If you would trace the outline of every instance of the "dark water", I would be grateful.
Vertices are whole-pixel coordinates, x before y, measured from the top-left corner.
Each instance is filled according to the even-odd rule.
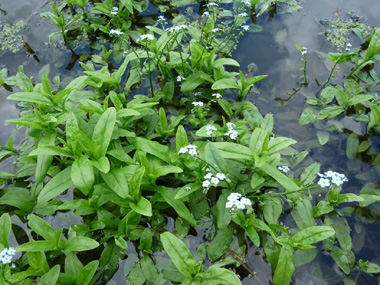
[[[348,118],[334,119],[334,123],[339,126],[338,130],[330,134],[330,141],[321,148],[317,142],[317,128],[310,125],[300,126],[297,121],[306,106],[305,101],[320,91],[315,79],[323,83],[327,78],[332,64],[326,60],[328,52],[335,52],[336,48],[329,43],[323,34],[327,28],[321,24],[321,19],[333,20],[337,17],[348,17],[348,11],[353,10],[362,17],[364,23],[370,26],[380,26],[380,2],[373,0],[308,0],[301,3],[303,9],[292,14],[276,14],[270,19],[267,13],[258,18],[257,22],[264,30],[259,33],[250,33],[241,38],[238,50],[234,53],[234,57],[241,63],[241,68],[244,72],[248,63],[255,62],[258,68],[257,74],[265,74],[270,75],[257,86],[260,94],[249,94],[247,98],[258,106],[262,114],[273,113],[275,120],[275,134],[291,137],[299,141],[297,150],[308,150],[312,161],[321,162],[321,170],[326,171],[330,169],[345,173],[349,179],[342,191],[358,194],[365,184],[379,182],[379,176],[369,161],[354,158],[348,159],[346,155],[347,135],[353,132],[359,135],[365,135],[365,130],[362,125]],[[7,67],[12,75],[16,74],[19,64],[24,67],[25,74],[38,78],[41,69],[49,64],[49,80],[58,75],[74,77],[81,72],[75,56],[90,50],[86,47],[78,48],[73,51],[64,51],[50,47],[46,44],[49,34],[56,31],[56,27],[50,24],[49,20],[39,18],[39,13],[47,10],[48,6],[40,7],[42,0],[0,0],[0,9],[6,11],[6,15],[0,12],[0,20],[12,24],[22,19],[28,19],[29,29],[23,33],[23,38],[35,52],[37,59],[23,50],[15,54],[9,52],[0,54],[0,68]],[[380,235],[378,219],[380,212],[377,202],[368,207],[370,214],[349,213],[347,207],[357,206],[357,202],[340,206],[341,214],[345,214],[350,227],[356,261],[360,259],[380,263],[380,246],[378,242]],[[344,275],[329,255],[319,250],[316,259],[312,262],[296,268],[293,278],[294,284],[345,284]],[[5,99],[10,93],[0,87],[0,144],[5,145],[11,135],[16,135],[16,145],[22,144],[23,130],[17,131],[14,126],[3,124],[4,120],[17,117],[19,110],[13,103]],[[242,284],[269,284],[271,277],[270,265],[265,261],[263,252],[251,246],[247,252],[247,266],[253,271],[258,272],[254,279],[245,278]],[[118,270],[109,284],[125,284],[125,276],[131,269],[138,256],[132,243],[128,250],[129,257],[121,262]],[[308,48],[308,57],[307,74],[309,85],[302,88],[291,97],[287,95],[300,87],[302,62],[300,53],[295,47],[296,43]],[[348,277],[358,284],[379,284],[380,279],[372,275],[353,271]],[[50,222],[55,227],[67,227],[68,221],[76,221],[74,216],[69,213],[55,216]],[[194,251],[207,233],[206,226],[197,229],[197,235],[188,235],[189,244]],[[340,71],[336,71],[336,77],[331,83],[341,84],[343,78],[351,66],[347,65]],[[10,171],[13,162],[5,159],[0,165],[0,171]],[[370,138],[372,144],[371,153],[379,153],[378,147],[380,142],[378,138]],[[360,40],[353,33],[348,36],[354,48],[360,45]],[[289,216],[283,216],[285,226],[294,227],[294,220]],[[13,221],[22,227],[22,221],[17,222],[14,217]],[[194,5],[194,10],[198,9],[200,5]],[[153,7],[148,13],[154,13]],[[160,258],[161,254],[156,254],[156,258]]]

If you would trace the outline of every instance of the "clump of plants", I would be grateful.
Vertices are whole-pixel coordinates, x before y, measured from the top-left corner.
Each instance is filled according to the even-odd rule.
[[[22,20],[19,21],[13,25],[8,24],[3,21],[0,21],[0,49],[1,53],[8,51],[13,52],[11,53],[16,53],[22,49],[24,45],[22,36],[20,34],[24,31],[30,27]]]
[[[144,5],[137,1],[121,1],[117,7],[111,0],[93,5],[78,0],[65,3],[72,9],[80,11],[82,20],[76,29],[84,29],[110,41],[109,47],[102,46],[101,51],[80,63],[84,73],[63,87],[58,76],[51,82],[45,74],[39,83],[25,75],[22,67],[6,82],[17,82],[20,92],[13,93],[7,99],[18,101],[22,111],[19,118],[6,121],[21,128],[25,127],[27,136],[20,148],[14,147],[12,137],[2,149],[1,157],[15,156],[15,173],[2,173],[0,252],[1,258],[0,279],[3,284],[32,284],[37,280],[42,284],[106,284],[117,271],[121,261],[126,259],[125,278],[132,284],[171,282],[175,284],[240,284],[242,278],[254,278],[254,271],[245,264],[246,245],[254,245],[263,250],[273,270],[273,284],[290,284],[295,267],[293,259],[297,251],[307,251],[313,260],[317,254],[314,248],[326,250],[346,274],[355,269],[370,273],[380,272],[378,265],[368,261],[356,263],[350,241],[338,226],[346,221],[344,217],[330,218],[340,204],[346,202],[361,202],[365,199],[352,193],[340,193],[350,174],[331,170],[317,163],[306,163],[307,151],[297,151],[293,146],[298,142],[288,137],[274,136],[272,114],[263,116],[254,104],[246,99],[255,83],[265,79],[265,75],[246,78],[239,69],[240,64],[229,56],[248,29],[248,1],[235,2],[229,11],[222,3],[208,2],[197,22],[191,22],[181,15],[171,20],[162,15],[153,23],[142,28],[133,28],[135,15]],[[64,21],[62,9],[53,6],[54,13],[49,16],[61,30],[56,33],[69,43],[70,25]],[[43,218],[55,217],[63,212],[77,221],[56,229]],[[196,228],[204,228],[203,242],[189,250],[188,236]],[[294,228],[287,228],[280,221],[285,208],[296,222]],[[14,227],[10,217],[16,216],[31,228],[29,236],[23,229]],[[240,277],[234,272],[239,268]]]

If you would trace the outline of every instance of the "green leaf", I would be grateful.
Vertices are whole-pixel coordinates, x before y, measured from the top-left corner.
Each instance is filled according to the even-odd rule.
[[[15,93],[7,97],[8,100],[13,100],[26,102],[38,104],[42,104],[48,106],[54,106],[54,105],[50,99],[46,97],[39,93],[35,92],[18,92],[20,93]]]
[[[35,241],[33,240],[29,242],[24,244],[19,245],[16,249],[16,251],[34,252],[38,252],[42,251],[44,252],[54,250],[56,249],[55,241]]]
[[[36,201],[40,204],[44,204],[50,200],[50,199],[54,198],[62,193],[66,190],[71,186],[73,185],[73,183],[71,179],[71,167],[67,167],[62,171],[52,178],[45,186],[41,191]]]
[[[145,283],[146,279],[144,274],[141,268],[140,262],[138,262],[131,271],[128,276],[127,279],[130,285],[142,285]]]
[[[94,129],[92,140],[94,144],[99,145],[101,146],[99,152],[96,152],[96,158],[98,159],[101,157],[105,156],[107,150],[109,145],[116,121],[116,109],[112,107],[106,110],[100,117]]]
[[[313,163],[313,164],[309,166],[305,169],[301,175],[300,180],[303,186],[306,186],[312,183],[317,176],[320,170],[320,164],[318,163]]]
[[[157,157],[170,164],[171,162],[171,154],[168,147],[160,144],[157,142],[148,140],[143,138],[137,137],[136,139],[135,137],[133,144],[136,149],[144,152],[149,153]]]
[[[93,167],[91,163],[87,157],[83,156],[79,159],[76,159],[72,165],[71,174],[71,179],[76,187],[85,195],[88,195],[95,181],[95,177]]]
[[[333,86],[330,85],[323,89],[320,95],[319,100],[325,105],[329,103],[333,100],[335,96],[336,90]]]
[[[38,281],[38,284],[44,285],[47,284],[51,285],[55,285],[58,279],[60,271],[60,265],[57,264],[48,272],[43,275]]]
[[[152,233],[151,229],[147,228],[146,227],[141,235],[140,244],[139,249],[144,252],[146,252],[152,254],[152,249],[151,251],[152,243]]]
[[[330,212],[334,211],[334,207],[330,205],[331,204],[327,201],[320,201],[317,205],[313,210],[313,214],[314,218],[319,217],[322,215],[330,213]]]
[[[286,285],[290,284],[291,278],[295,269],[293,262],[293,252],[290,250],[282,246],[281,250],[274,275],[273,280],[273,284],[280,285]]]
[[[192,74],[186,78],[186,80],[182,83],[181,90],[182,93],[188,93],[194,90],[206,80],[204,77],[205,73],[201,71],[197,71],[197,72]]]
[[[22,188],[15,188],[9,187],[8,189],[4,191],[5,193],[0,199],[0,204],[3,204],[13,206],[23,211],[28,213],[32,212],[35,205],[35,199],[30,195],[30,191],[28,189]]]
[[[159,177],[165,176],[170,173],[181,173],[184,171],[180,168],[175,166],[168,165],[170,166],[164,166],[158,167],[153,170],[152,178],[155,179]]]
[[[225,248],[228,248],[232,240],[233,232],[227,228],[226,229],[219,231],[216,235],[207,249],[207,252],[210,259],[213,262],[225,254]]]
[[[278,151],[287,147],[293,144],[295,144],[298,142],[294,140],[289,138],[281,137],[277,137],[269,141],[268,148],[267,150],[269,154]]]
[[[211,165],[214,170],[217,169],[219,173],[220,172],[225,174],[229,172],[229,168],[226,161],[225,160],[218,149],[212,144],[214,143],[208,143],[205,148],[204,152],[205,160]]]
[[[275,197],[267,199],[266,198],[263,202],[263,211],[264,217],[268,224],[277,224],[280,217],[282,213],[282,207],[281,200]]]
[[[329,132],[323,131],[317,131],[317,134],[318,140],[321,145],[325,145],[329,140]]]
[[[0,242],[5,248],[9,248],[9,244],[8,242],[11,230],[11,226],[12,226],[10,217],[8,213],[3,213],[0,218],[0,229],[1,227],[0,236]]]
[[[221,58],[217,60],[212,64],[213,67],[219,65],[230,65],[239,67],[240,65],[236,60],[229,58]]]
[[[65,264],[65,273],[66,273],[76,278],[77,278],[80,272],[83,268],[84,267],[80,260],[78,259],[77,255],[73,252],[68,252],[70,253],[66,253]]]
[[[295,182],[286,176],[281,172],[277,169],[271,165],[270,165],[266,163],[259,167],[270,176],[272,177],[278,182],[288,191],[293,191],[301,189],[295,184]]]
[[[43,182],[50,167],[53,159],[53,156],[49,155],[38,155],[37,158],[37,163],[35,177],[36,181],[40,183]],[[54,132],[47,132],[42,136],[38,145],[40,147],[46,145],[54,145],[54,142],[56,137],[56,133]]]
[[[351,272],[349,259],[347,257],[344,253],[339,247],[333,246],[331,251],[328,252],[339,267],[343,270],[345,274],[349,274]]]
[[[251,240],[255,245],[257,247],[261,246],[260,245],[260,238],[257,232],[254,228],[253,226],[249,226],[244,228],[246,232]]]
[[[41,218],[31,213],[28,217],[29,222],[28,223],[30,228],[36,233],[41,236],[46,240],[50,241],[54,241],[55,239],[56,234],[56,230],[45,221]]]
[[[229,159],[233,159],[252,160],[253,156],[251,154],[251,150],[248,148],[242,145],[234,143],[226,142],[215,142],[217,143],[213,143],[213,144],[220,152],[224,158]]]
[[[319,120],[322,120],[332,118],[337,116],[344,112],[344,110],[342,107],[338,106],[330,106],[332,107],[327,107],[321,110],[317,116],[318,121]]]
[[[212,90],[227,89],[229,88],[234,89],[239,89],[239,86],[234,78],[228,77],[230,78],[223,78],[214,82],[212,86],[211,87]]]
[[[292,237],[293,241],[300,244],[305,245],[310,245],[310,244],[318,242],[328,238],[334,235],[335,233],[334,229],[328,226],[314,226],[303,229]]]
[[[98,268],[99,262],[98,260],[94,260],[86,265],[81,271],[78,276],[77,281],[77,285],[88,285],[91,281],[95,273],[97,268]]]
[[[162,234],[161,233],[160,238],[162,243],[165,250],[168,254],[174,264],[180,272],[184,274],[187,278],[191,278],[196,275],[197,271],[197,265],[195,260],[186,246],[183,242],[174,235],[168,232],[166,232]]]
[[[99,246],[98,242],[90,238],[82,236],[75,236],[69,238],[64,249],[64,252],[81,251],[85,251],[93,249]]]
[[[123,198],[127,198],[129,195],[129,190],[127,178],[123,169],[117,168],[112,168],[107,174],[101,173],[101,175],[105,182],[109,187],[111,189],[118,195]]]
[[[174,198],[175,196],[175,192],[166,187],[161,186],[157,188],[157,190],[162,196],[169,205],[172,206],[179,216],[188,222],[193,226],[195,227],[196,226],[196,222],[194,218],[191,214],[189,210],[181,200],[178,200]]]
[[[368,47],[366,54],[365,59],[368,60],[372,59],[380,49],[380,28],[377,28],[373,34]]]
[[[349,106],[354,105],[361,103],[366,102],[374,98],[374,96],[370,95],[355,95],[353,98],[349,99],[348,104]]]
[[[141,197],[137,204],[135,204],[131,202],[130,205],[131,208],[138,213],[145,216],[152,216],[152,206],[150,202],[150,201],[143,197]]]
[[[351,230],[349,226],[345,217],[339,217],[338,215],[334,215],[331,219],[332,226],[336,232],[336,236],[343,251],[347,254],[351,251],[352,243],[351,237],[350,236],[350,232]]]
[[[182,125],[180,125],[177,130],[176,137],[176,148],[177,152],[179,151],[181,147],[184,147],[188,145],[188,140],[187,136],[186,131]]]
[[[156,280],[158,276],[158,273],[156,268],[155,267],[153,262],[149,256],[145,255],[141,258],[140,263],[141,268],[146,280],[150,283],[154,283]]]
[[[236,285],[241,284],[241,282],[237,275],[231,271],[224,268],[217,268],[213,267],[208,269],[202,274],[202,284],[207,285],[217,285],[215,284],[222,285]]]
[[[135,200],[135,201],[139,200],[139,198],[141,191],[141,183],[145,172],[145,168],[144,167],[140,167],[133,175],[130,179],[129,184],[130,194]]]
[[[90,160],[91,164],[103,173],[107,174],[110,170],[110,163],[107,157],[105,156],[103,157],[102,157],[97,160]]]

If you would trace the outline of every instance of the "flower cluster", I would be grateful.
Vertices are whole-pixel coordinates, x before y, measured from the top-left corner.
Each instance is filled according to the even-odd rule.
[[[211,95],[217,99],[219,99],[223,96],[219,93],[214,93]]]
[[[6,264],[11,263],[12,257],[15,255],[16,251],[11,246],[9,249],[5,248],[4,250],[0,252],[0,261],[4,264]]]
[[[307,47],[302,47],[302,49],[301,54],[304,55],[307,53]]]
[[[286,173],[290,171],[290,168],[287,166],[280,166],[276,168],[279,168],[277,169],[283,172],[284,173]]]
[[[217,131],[217,129],[212,125],[207,125],[206,127],[206,131],[207,135],[211,136],[213,131]]]
[[[340,173],[329,170],[329,171],[323,173],[325,174],[318,173],[318,175],[320,178],[318,182],[317,182],[322,188],[329,187],[330,187],[331,183],[336,184],[334,185],[340,186],[345,182],[349,181],[348,180],[345,175],[345,174]]]
[[[196,148],[198,148],[194,145],[189,144],[189,145],[185,147],[181,147],[178,153],[181,154],[185,154],[187,153],[192,156],[196,156],[197,154],[197,152]]]
[[[208,188],[211,184],[215,185],[215,186],[219,184],[219,182],[225,179],[226,179],[226,175],[222,173],[216,173],[214,177],[214,174],[210,172],[204,176],[204,180],[205,179],[202,184],[203,188]]]
[[[186,30],[187,29],[187,25],[183,25],[185,24],[181,25],[180,25],[172,27],[165,29],[165,32],[173,32],[171,31],[179,32],[183,30]]]
[[[180,82],[185,80],[187,78],[182,77],[184,76],[178,75],[177,78],[177,82]]]
[[[228,131],[228,132],[224,134],[228,136],[232,139],[235,140],[236,140],[238,135],[238,132],[235,130],[233,129],[237,126],[236,125],[230,122],[227,123]]]
[[[238,193],[232,193],[228,196],[228,200],[226,203],[226,208],[232,208],[234,211],[235,207],[242,210],[246,208],[246,206],[250,206],[252,205],[252,201],[251,200],[244,197],[242,197],[242,195]]]
[[[248,17],[248,14],[245,12],[238,14],[238,17]]]
[[[120,31],[119,30],[111,29],[109,33],[111,35],[115,34],[118,35],[122,35],[126,33]]]
[[[203,107],[204,103],[203,105],[203,102],[199,101],[200,102],[193,102],[191,103],[195,106]]]
[[[120,8],[116,7],[113,7],[110,13],[110,15],[117,15],[118,13],[118,9]]]
[[[146,35],[142,35],[136,40],[136,44],[137,43],[141,41],[148,40],[154,40],[154,36],[150,34],[144,34]]]
[[[353,46],[352,45],[351,43],[347,43],[347,47],[346,47],[345,51],[350,51],[351,49],[349,48]]]
[[[218,4],[214,2],[211,2],[207,4],[208,9],[211,5],[212,6],[218,7],[219,5]]]

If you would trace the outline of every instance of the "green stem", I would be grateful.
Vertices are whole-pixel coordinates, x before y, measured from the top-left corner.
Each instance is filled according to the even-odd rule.
[[[257,195],[249,196],[251,198],[255,198],[272,197],[278,197],[287,195],[300,192],[307,190],[308,190],[319,187],[316,185],[314,186],[303,188],[301,188],[297,190],[282,192],[284,193],[279,193],[272,195],[265,194],[261,195]]]
[[[360,67],[363,65],[364,65],[368,62],[372,60],[365,60],[362,62],[353,69],[347,76],[347,78],[351,77],[353,73],[357,71],[359,68]]]
[[[323,88],[328,84],[335,69],[337,65],[339,60],[341,59],[339,58],[335,63],[330,73],[328,78],[324,84],[322,88]]]
[[[175,37],[175,40],[177,44],[179,53],[181,58],[182,67],[184,76],[187,77],[186,72],[185,74],[184,63],[184,58],[183,60],[181,49],[177,39],[177,37]]]
[[[149,79],[151,90],[151,94],[152,98],[154,97],[154,93],[153,89],[152,78],[151,73],[152,75],[151,69],[151,65],[149,53],[148,49],[147,44],[145,46],[147,54],[148,61],[149,71],[148,70]]]

